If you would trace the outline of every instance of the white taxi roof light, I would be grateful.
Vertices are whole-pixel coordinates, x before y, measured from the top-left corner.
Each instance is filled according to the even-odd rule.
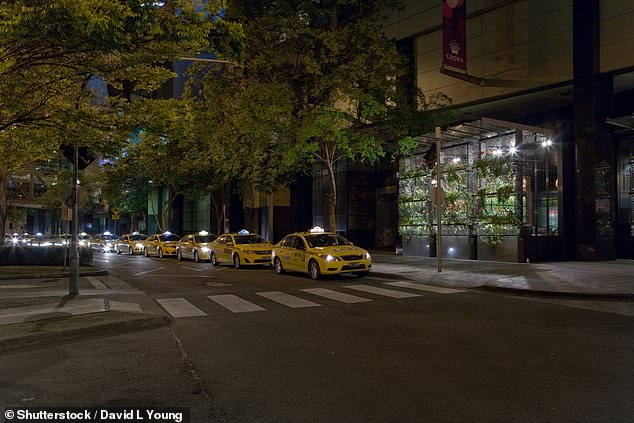
[[[200,237],[201,236],[206,236],[210,234],[205,230],[203,230],[199,232]]]
[[[40,237],[43,236],[42,233],[38,232],[37,234],[36,232],[36,236]]]
[[[141,234],[137,231],[135,231],[131,234],[134,235],[138,235]]]
[[[88,234],[84,232],[83,232],[78,235],[82,236],[86,236]]]
[[[318,226],[313,227],[315,228],[310,229],[309,233],[324,233],[325,231],[324,229]]]
[[[14,238],[15,237],[19,236],[19,234],[17,233],[13,233]]]
[[[164,234],[165,236],[169,236],[173,234],[169,231],[165,231]]]
[[[243,229],[239,231],[238,234],[242,235],[249,234],[249,231],[245,229]]]
[[[102,234],[108,236],[113,235],[108,231],[106,231]]]

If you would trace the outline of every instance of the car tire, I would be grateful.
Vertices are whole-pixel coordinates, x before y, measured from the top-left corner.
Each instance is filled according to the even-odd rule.
[[[212,251],[210,255],[210,260],[212,265],[214,266],[218,266],[219,264],[219,263],[216,256],[214,252]]]
[[[177,251],[176,257],[177,255],[177,259],[178,261],[182,261],[182,256],[181,251],[179,248]]]
[[[273,264],[275,271],[278,275],[281,274],[285,273],[281,260],[279,257],[276,257]]]
[[[163,258],[163,252],[161,248],[159,248],[158,247],[157,254],[159,258]]]
[[[144,247],[143,250],[143,254],[145,257],[149,257],[149,255],[148,251],[146,247]]]
[[[317,280],[321,278],[321,273],[319,265],[315,260],[310,260],[308,266],[308,273],[310,278],[314,280]]]
[[[121,253],[120,249],[119,247],[115,247],[115,249],[116,253],[120,255]]]
[[[135,254],[134,253],[133,249],[130,245],[128,249],[128,254],[131,255]]]
[[[239,269],[240,267],[240,256],[236,253],[235,252],[232,258],[233,264],[235,269]]]
[[[198,253],[195,249],[193,255],[193,260],[195,263],[199,263],[200,262]]]

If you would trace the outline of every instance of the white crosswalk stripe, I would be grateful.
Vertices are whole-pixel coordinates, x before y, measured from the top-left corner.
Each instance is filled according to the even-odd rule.
[[[257,292],[256,294],[289,307],[294,308],[315,307],[321,305],[316,303],[278,291],[273,291],[271,292]]]
[[[392,298],[396,298],[398,299],[405,298],[417,297],[421,295],[401,291],[397,291],[378,287],[366,285],[347,285],[346,288],[378,295],[386,296]]]
[[[177,317],[190,317],[204,316],[208,315],[193,305],[183,298],[167,298],[165,299],[159,299],[155,300],[172,316],[176,318]]]
[[[405,288],[415,289],[417,290],[431,292],[441,294],[450,294],[466,292],[468,291],[463,290],[433,286],[409,282],[391,282],[389,283],[384,283],[387,285]]]
[[[319,296],[331,299],[337,301],[345,303],[353,303],[368,302],[373,300],[356,296],[338,292],[327,289],[321,288],[312,288],[310,289],[302,289],[302,291],[310,293]]]
[[[235,313],[239,313],[260,311],[264,311],[265,309],[241,298],[235,295],[215,295],[213,296],[208,296],[208,298],[220,305]]]

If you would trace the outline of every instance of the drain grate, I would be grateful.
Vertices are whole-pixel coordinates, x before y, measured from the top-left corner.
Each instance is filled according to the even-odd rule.
[[[136,303],[124,302],[109,300],[109,309],[114,311],[133,312],[142,312],[141,306]]]

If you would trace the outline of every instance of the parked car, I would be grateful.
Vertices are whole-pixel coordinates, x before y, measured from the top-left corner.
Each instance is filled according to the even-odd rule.
[[[323,275],[332,275],[346,273],[353,273],[359,276],[365,276],[371,271],[372,261],[370,254],[365,250],[354,245],[339,234],[332,232],[325,232],[322,228],[316,227],[307,232],[289,234],[272,248],[272,255],[273,263],[276,273],[281,274],[287,271],[296,271],[306,273],[313,279],[319,279]]]
[[[105,233],[99,234],[94,235],[90,240],[90,248],[102,252],[114,252],[114,247],[116,236],[107,231]]]
[[[198,262],[202,260],[210,260],[211,254],[211,242],[217,237],[215,234],[211,234],[206,231],[201,231],[195,234],[190,234],[185,236],[177,243],[176,252],[177,258],[179,261],[186,258],[191,259],[195,262]]]
[[[129,234],[125,234],[119,237],[119,238],[115,243],[114,249],[117,254],[126,253],[130,255],[137,253],[142,254],[144,246],[144,241],[148,238],[147,235],[139,233],[140,232],[134,232]]]
[[[271,263],[271,250],[272,244],[257,234],[250,233],[245,230],[239,231],[241,232],[222,235],[212,242],[210,259],[213,265],[218,265],[222,262],[227,262],[232,263],[236,269],[244,265],[258,265]]]
[[[89,247],[90,243],[90,240],[92,236],[84,232],[81,232],[83,233],[78,234],[77,238],[80,247]]]
[[[150,256],[155,255],[162,259],[165,256],[172,256],[176,255],[176,246],[181,237],[168,231],[166,232],[149,236],[143,243],[143,255],[147,257]]]

